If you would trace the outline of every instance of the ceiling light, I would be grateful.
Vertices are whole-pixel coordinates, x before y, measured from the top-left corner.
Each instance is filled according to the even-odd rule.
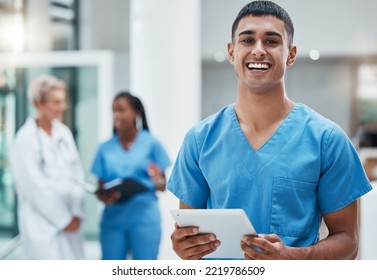
[[[313,60],[318,60],[320,57],[320,52],[317,50],[311,50],[309,54],[309,57]]]

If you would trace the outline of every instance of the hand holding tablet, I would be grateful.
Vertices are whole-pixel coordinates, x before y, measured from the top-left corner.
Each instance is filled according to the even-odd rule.
[[[221,242],[220,246],[213,252],[204,257],[206,258],[217,258],[221,259],[238,258],[243,258],[244,254],[240,247],[240,243],[244,235],[256,235],[257,233],[243,209],[180,209],[178,210],[171,210],[170,212],[177,224],[181,227],[195,226],[199,228],[199,233],[214,233]]]

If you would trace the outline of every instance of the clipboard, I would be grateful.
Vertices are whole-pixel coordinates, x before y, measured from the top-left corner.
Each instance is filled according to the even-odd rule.
[[[149,191],[150,189],[137,181],[129,178],[127,179],[116,179],[111,181],[104,184],[102,189],[97,190],[95,193],[99,194],[103,194],[107,192],[117,192],[121,195],[118,201],[122,201],[130,199],[130,198],[136,194],[143,192]]]
[[[227,259],[244,259],[244,253],[240,247],[240,243],[244,235],[257,235],[257,234],[251,222],[243,209],[179,209],[177,210],[170,210],[170,213],[180,227],[195,226],[199,228],[199,233],[214,233],[221,242],[220,246],[213,252],[205,256],[204,258]]]

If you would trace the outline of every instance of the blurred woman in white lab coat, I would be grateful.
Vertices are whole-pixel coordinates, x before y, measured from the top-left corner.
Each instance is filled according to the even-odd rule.
[[[29,86],[28,95],[29,99],[34,105],[36,109],[36,116],[28,118],[23,126],[17,132],[11,154],[11,169],[15,181],[18,204],[18,224],[26,255],[26,259],[84,259],[82,224],[84,216],[84,191],[80,185],[83,180],[84,175],[79,157],[72,134],[68,127],[62,123],[63,115],[67,107],[66,98],[66,83],[50,75],[42,75],[33,81]]]

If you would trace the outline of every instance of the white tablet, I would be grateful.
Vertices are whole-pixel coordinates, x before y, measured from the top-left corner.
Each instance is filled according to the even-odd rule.
[[[214,233],[221,244],[214,252],[204,257],[205,258],[230,259],[237,258],[244,258],[244,254],[240,247],[240,243],[244,235],[256,235],[256,232],[253,226],[243,209],[179,209],[177,210],[170,210],[171,215],[180,227],[194,226],[198,227],[200,233]]]

